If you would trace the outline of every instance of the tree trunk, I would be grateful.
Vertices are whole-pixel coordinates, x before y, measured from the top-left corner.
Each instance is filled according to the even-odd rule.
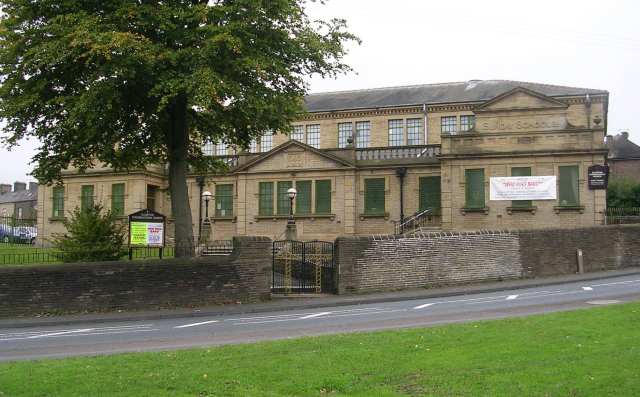
[[[166,139],[169,168],[169,180],[172,211],[175,222],[175,257],[194,257],[194,241],[192,220],[187,183],[188,163],[188,142],[187,102],[185,97],[177,97],[168,107],[169,120],[166,135]]]

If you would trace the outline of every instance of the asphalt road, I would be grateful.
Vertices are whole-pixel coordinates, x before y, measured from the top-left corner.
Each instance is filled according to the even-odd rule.
[[[4,361],[131,352],[165,350],[315,335],[434,325],[438,324],[519,316],[589,307],[640,300],[640,275],[632,275],[586,282],[573,282],[560,285],[440,298],[347,306],[326,307],[318,309],[282,311],[244,315],[230,315],[195,318],[191,317],[153,320],[95,323],[74,323],[67,326],[55,326],[0,329],[0,361]]]

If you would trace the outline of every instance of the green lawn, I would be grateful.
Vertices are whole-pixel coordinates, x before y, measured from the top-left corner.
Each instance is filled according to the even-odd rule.
[[[0,396],[365,396],[640,396],[640,303],[522,318],[406,330],[329,336],[184,351],[118,355],[101,357],[0,364]]]

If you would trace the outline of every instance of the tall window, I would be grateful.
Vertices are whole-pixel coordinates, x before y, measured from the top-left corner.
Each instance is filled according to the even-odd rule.
[[[331,180],[319,180],[315,182],[315,212],[318,214],[327,214],[331,213]]]
[[[558,167],[559,171],[559,205],[567,207],[578,206],[579,204],[579,168],[576,164],[572,166],[562,166]]]
[[[202,146],[202,151],[205,156],[213,156],[215,151],[215,146],[213,142],[209,141],[205,141],[205,142]]]
[[[228,154],[227,151],[228,147],[226,143],[222,142],[220,142],[215,145],[216,146],[216,150],[215,152],[217,156],[224,156]]]
[[[292,140],[296,140],[304,143],[305,139],[304,138],[304,126],[302,125],[295,125],[291,134],[290,137]]]
[[[466,201],[465,208],[475,209],[484,208],[485,206],[484,174],[484,169],[467,169],[465,172],[465,195]]]
[[[441,133],[446,134],[455,134],[457,131],[457,117],[455,116],[443,116],[445,117],[441,117]]]
[[[258,144],[257,139],[255,138],[250,141],[249,150],[250,153],[259,153]]]
[[[420,145],[422,140],[423,132],[423,118],[415,118],[406,120],[407,134],[407,145]]]
[[[292,181],[277,181],[277,215],[288,215],[290,211],[291,201],[288,195],[288,191],[292,186]]]
[[[320,147],[320,125],[318,124],[314,124],[312,125],[307,125],[306,128],[306,132],[307,136],[306,137],[307,145],[308,145],[317,149],[321,148]]]
[[[274,206],[273,205],[273,182],[259,182],[259,215],[273,215]]]
[[[511,172],[511,177],[524,177],[531,176],[531,167],[512,167]],[[512,207],[523,208],[528,208],[532,207],[532,200],[512,200]]]
[[[356,148],[365,148],[369,147],[370,143],[371,123],[368,121],[362,121],[360,122],[356,122],[356,137],[355,141],[356,145]]]
[[[64,186],[54,186],[52,193],[53,197],[52,210],[52,218],[60,218],[64,217]]]
[[[215,217],[233,217],[233,184],[217,184],[215,191]]]
[[[431,176],[427,177],[419,177],[419,210],[423,211],[428,209],[432,209],[432,214],[437,215],[441,214],[441,180],[440,176]]]
[[[157,186],[151,185],[147,185],[147,209],[149,209],[153,211],[156,211],[156,199],[158,188]]]
[[[125,190],[125,183],[119,183],[117,184],[112,184],[111,199],[111,212],[115,215],[119,216],[124,215]]]
[[[348,139],[353,137],[353,124],[349,122],[350,123],[338,123],[338,148],[346,148],[348,145]]]
[[[365,214],[380,215],[385,213],[385,178],[372,178],[370,179],[365,179]]]
[[[461,132],[465,132],[469,131],[473,129],[475,125],[475,116],[473,115],[462,115],[464,116],[460,116],[460,130]]]
[[[389,120],[388,124],[389,134],[389,146],[400,146],[404,145],[404,131],[403,120]]]
[[[312,185],[312,181],[296,181],[296,189],[297,191],[295,209],[296,214],[309,214],[312,212],[311,203]]]
[[[84,211],[88,209],[93,207],[94,203],[94,186],[92,185],[83,185],[81,188],[81,210]]]
[[[270,131],[268,131],[263,134],[261,138],[260,145],[261,152],[267,152],[273,149],[273,133]]]

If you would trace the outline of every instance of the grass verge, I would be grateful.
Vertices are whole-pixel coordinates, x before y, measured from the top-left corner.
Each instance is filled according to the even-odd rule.
[[[640,396],[640,303],[620,305],[521,318],[406,330],[327,336],[172,352],[128,354],[97,357],[0,364],[0,396],[337,396]]]

